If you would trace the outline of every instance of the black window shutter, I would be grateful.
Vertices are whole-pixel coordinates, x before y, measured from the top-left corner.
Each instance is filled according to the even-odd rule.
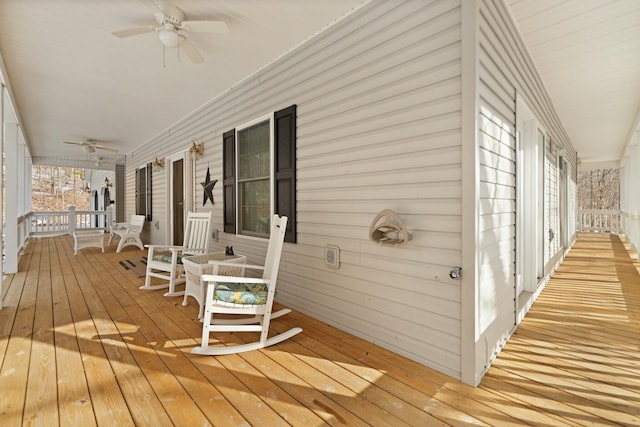
[[[275,192],[275,211],[279,215],[288,217],[287,228],[284,241],[294,243],[296,242],[296,104],[275,113],[274,127],[275,139],[275,157],[274,161],[275,173],[274,194]]]
[[[152,163],[147,163],[145,172],[146,176],[146,221],[152,221]]]
[[[136,215],[146,215],[143,208],[144,205],[143,198],[144,181],[145,176],[140,168],[136,168],[135,172],[136,176],[136,186],[135,190],[136,206]]]
[[[236,233],[236,225],[235,178],[235,129],[223,133],[223,186],[224,220],[224,232],[229,233]]]

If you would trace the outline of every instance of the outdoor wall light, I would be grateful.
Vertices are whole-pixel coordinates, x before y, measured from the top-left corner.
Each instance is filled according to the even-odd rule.
[[[112,187],[112,183],[109,181],[108,177],[105,177],[104,183],[107,188],[108,188]]]
[[[195,137],[193,140],[192,138],[192,145],[189,150],[189,152],[193,158],[198,159],[200,155],[202,155],[204,151],[204,148],[203,143],[199,142]]]
[[[153,170],[155,171],[159,171],[163,169],[164,165],[164,159],[160,159],[156,158],[155,159],[152,163]]]

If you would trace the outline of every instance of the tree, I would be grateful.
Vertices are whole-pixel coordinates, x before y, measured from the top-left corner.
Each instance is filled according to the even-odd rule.
[[[67,168],[52,166],[34,165],[32,169],[32,208],[34,212],[53,211],[66,211],[70,204],[75,205],[77,210],[89,210],[90,206],[90,197],[89,193],[85,191],[83,179],[84,175],[84,169]]]
[[[620,210],[620,177],[618,169],[587,169],[578,172],[578,204],[580,209],[601,210]]]

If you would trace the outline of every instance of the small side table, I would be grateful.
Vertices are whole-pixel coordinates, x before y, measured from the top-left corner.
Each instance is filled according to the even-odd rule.
[[[244,277],[244,268],[243,264],[246,264],[246,256],[237,254],[233,255],[226,255],[224,251],[201,255],[189,256],[182,259],[186,277],[184,297],[182,305],[187,306],[187,296],[192,296],[199,303],[199,310],[198,319],[202,319],[204,311],[203,304],[205,300],[206,287],[201,280],[202,274],[212,274]],[[237,267],[228,265],[220,266],[214,261],[222,261],[226,262],[237,263]]]
[[[74,241],[74,255],[77,255],[78,250],[88,247],[96,247],[101,249],[104,254],[104,235],[103,231],[97,231],[91,230],[89,231],[77,231],[73,233]]]

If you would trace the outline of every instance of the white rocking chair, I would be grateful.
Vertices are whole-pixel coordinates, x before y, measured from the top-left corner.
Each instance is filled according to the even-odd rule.
[[[192,349],[192,353],[204,355],[218,355],[231,354],[259,349],[276,344],[292,337],[301,332],[302,328],[296,327],[270,338],[268,336],[270,321],[292,311],[286,308],[272,313],[277,278],[287,221],[287,217],[274,215],[271,224],[271,232],[264,266],[244,264],[245,270],[256,269],[264,270],[261,278],[236,277],[215,275],[203,275],[202,280],[209,283],[207,287],[201,346]],[[210,332],[260,332],[260,340],[251,343],[221,347],[209,347],[209,336]],[[241,315],[239,319],[226,319],[213,318],[213,313]],[[219,265],[226,264],[222,261]]]
[[[145,223],[145,215],[132,215],[128,223],[116,223],[110,227],[110,236],[108,246],[110,246],[113,240],[119,238],[120,240],[115,253],[120,253],[125,246],[133,245],[142,250],[144,246],[141,240],[140,235]]]
[[[140,289],[147,290],[154,290],[168,288],[168,292],[163,295],[167,296],[183,296],[184,291],[176,292],[175,286],[185,282],[184,273],[184,267],[182,263],[182,256],[201,255],[207,253],[210,226],[212,215],[211,211],[202,213],[192,212],[188,213],[185,226],[183,246],[161,245],[144,245],[148,248],[147,265],[145,283]],[[151,285],[151,276],[169,282],[158,285]]]

